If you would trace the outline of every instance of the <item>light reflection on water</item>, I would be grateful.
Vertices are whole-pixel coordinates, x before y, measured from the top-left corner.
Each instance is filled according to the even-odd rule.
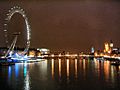
[[[25,61],[23,69],[24,71],[24,79],[25,77],[24,82],[24,90],[30,90],[30,82],[29,73],[27,69],[27,63]]]
[[[64,88],[69,89],[67,88],[71,88],[83,90],[88,90],[88,88],[98,89],[98,90],[105,89],[107,90],[109,88],[119,90],[120,86],[119,87],[120,81],[120,65],[119,67],[113,66],[110,65],[110,61],[101,61],[94,59],[95,60],[77,59],[50,59],[52,60],[47,60],[39,62],[31,63],[18,63],[14,65],[16,66],[9,66],[5,68],[0,68],[1,72],[2,78],[4,77],[6,82],[6,85],[7,83],[10,89],[12,87],[13,90],[51,90],[49,89],[56,90],[61,90]],[[98,85],[98,87],[95,87],[95,85]],[[87,89],[86,85],[88,85],[88,87]],[[0,84],[2,84],[1,82],[0,80]],[[8,78],[5,78],[6,76]]]
[[[69,59],[67,59],[67,79],[69,82]]]
[[[8,78],[10,79],[11,78],[12,70],[10,65],[8,68]]]
[[[61,59],[59,59],[59,80],[61,77]]]
[[[77,59],[75,59],[75,78],[77,78]]]
[[[15,66],[15,73],[16,79],[18,77],[19,73],[19,67],[17,63]]]
[[[111,75],[110,70],[110,62],[108,61],[104,61],[104,69],[105,79],[108,80],[109,80],[110,76],[109,78],[110,73]]]
[[[52,77],[54,80],[54,59],[52,59]]]

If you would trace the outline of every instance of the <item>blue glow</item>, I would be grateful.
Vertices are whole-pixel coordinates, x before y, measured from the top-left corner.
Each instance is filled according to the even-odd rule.
[[[15,64],[15,76],[18,77],[19,72],[19,68],[18,64]]]
[[[12,58],[7,60],[9,61],[7,62],[11,62],[13,60],[15,62],[23,61],[27,61],[28,60],[28,56],[23,54],[18,54],[16,51],[15,53],[11,55],[11,52],[8,57]]]
[[[12,62],[12,60],[11,59],[7,59],[8,62]]]
[[[8,68],[8,76],[10,79],[11,75],[12,70],[10,65]]]
[[[24,75],[26,78],[27,72],[27,63],[25,63],[24,66]]]

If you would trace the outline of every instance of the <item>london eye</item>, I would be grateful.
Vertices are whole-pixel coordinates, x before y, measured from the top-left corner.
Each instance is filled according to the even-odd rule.
[[[28,20],[27,16],[26,15],[24,10],[18,6],[15,6],[11,8],[6,15],[8,16],[5,18],[4,29],[5,37],[6,41],[5,39],[6,43],[7,46],[9,42],[8,39],[8,24],[10,23],[11,19],[12,18],[14,14],[18,13],[19,14],[23,17],[25,24],[26,40],[25,45],[23,52],[24,56],[28,51],[30,46],[31,32],[30,26]],[[12,47],[13,46],[9,47],[9,49],[6,55],[10,52],[10,48],[12,48],[13,49],[16,43],[17,37],[19,35],[15,34],[16,37],[15,38],[12,44],[14,46]]]

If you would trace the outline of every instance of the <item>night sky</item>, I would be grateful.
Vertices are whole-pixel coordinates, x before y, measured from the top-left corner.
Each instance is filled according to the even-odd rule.
[[[4,25],[4,20],[9,9],[14,6],[17,5],[24,9],[26,12],[29,22],[31,26],[31,32],[32,36],[31,43],[31,48],[35,47],[35,48],[39,47],[40,48],[45,47],[43,48],[48,48],[51,50],[61,50],[78,52],[85,51],[90,51],[90,49],[93,45],[95,48],[95,50],[102,49],[104,48],[104,42],[109,42],[111,39],[113,42],[115,47],[120,47],[120,2],[116,0],[81,0],[83,1],[75,0],[45,0],[42,1],[38,0],[21,0],[17,1],[13,0],[1,0],[0,3],[0,38],[1,38],[0,42],[0,46],[5,46],[5,42],[3,30],[4,30],[3,23]],[[24,21],[21,15],[15,14],[12,18],[10,23],[9,26],[9,32],[12,32],[18,30],[25,33],[25,28]],[[20,37],[21,45],[23,42],[21,41],[24,41],[25,37],[24,35],[20,35],[24,37]]]

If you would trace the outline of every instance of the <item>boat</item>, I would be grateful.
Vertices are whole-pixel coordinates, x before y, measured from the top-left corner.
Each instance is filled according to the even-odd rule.
[[[15,63],[12,59],[8,58],[0,58],[0,66],[4,66],[15,65]]]
[[[104,61],[104,58],[102,57],[96,57],[96,59],[100,61]]]
[[[111,62],[111,65],[118,66],[120,65],[120,61],[115,61]]]
[[[13,62],[9,62],[5,61],[7,62],[3,62],[1,63],[0,61],[0,66],[6,66],[15,65],[15,63]]]

